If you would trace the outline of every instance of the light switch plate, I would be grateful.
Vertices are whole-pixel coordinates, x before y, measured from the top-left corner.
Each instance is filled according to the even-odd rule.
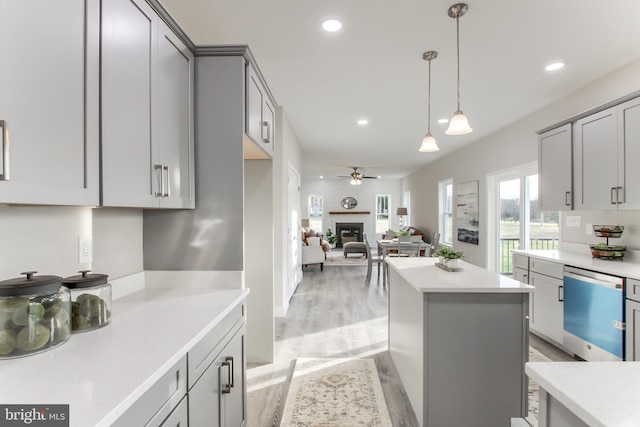
[[[565,225],[568,227],[580,227],[581,225],[581,216],[566,216]]]
[[[79,263],[92,263],[92,236],[79,236],[78,240],[79,244],[78,245]]]
[[[586,223],[585,227],[585,231],[587,235],[592,235],[593,233],[593,224],[591,223]]]

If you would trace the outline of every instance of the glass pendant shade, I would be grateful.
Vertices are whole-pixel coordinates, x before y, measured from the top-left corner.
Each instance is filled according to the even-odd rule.
[[[445,133],[448,135],[461,135],[469,133],[473,131],[468,122],[467,118],[462,111],[459,110],[454,113],[454,115],[451,120],[448,128]]]
[[[439,150],[439,148],[434,137],[433,137],[430,133],[425,136],[419,149],[420,152],[434,152]]]

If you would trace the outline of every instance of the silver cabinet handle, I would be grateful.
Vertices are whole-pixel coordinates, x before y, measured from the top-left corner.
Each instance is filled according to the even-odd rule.
[[[268,143],[270,143],[270,123],[267,121],[263,121],[262,124],[262,130],[263,134],[262,138],[263,142]],[[266,128],[266,136],[265,138],[264,134]]]
[[[155,165],[154,166],[154,170],[160,172],[158,175],[159,180],[158,185],[160,189],[160,192],[156,192],[154,193],[155,197],[163,197],[165,191],[164,190],[163,168],[163,165],[157,164]]]
[[[222,394],[227,394],[231,393],[232,381],[232,358],[227,357],[225,361],[222,362],[222,367],[226,366],[228,370],[227,381],[227,385],[222,388]]]
[[[625,194],[622,186],[618,186],[620,187],[616,187],[616,200],[617,204],[620,204],[625,203]],[[620,192],[622,192],[622,197],[620,196]]]
[[[2,129],[2,172],[0,175],[0,181],[10,181],[9,164],[9,136],[8,123],[4,120],[0,120],[0,126]]]
[[[166,166],[163,166],[163,175],[167,175],[165,177],[166,183],[166,187],[165,188],[165,183],[163,180],[163,186],[162,190],[163,194],[162,197],[170,197],[169,172],[169,166],[164,165]]]
[[[563,296],[564,298],[563,286],[558,286],[558,300],[559,302],[563,302],[564,301]],[[562,297],[561,295],[562,293]]]
[[[616,194],[616,199],[614,202],[614,193],[616,193],[617,187],[611,187],[610,196],[610,203],[615,205],[615,204],[619,203],[617,201],[617,196]]]
[[[567,206],[571,206],[571,192],[569,191],[568,190],[565,194],[565,205]]]

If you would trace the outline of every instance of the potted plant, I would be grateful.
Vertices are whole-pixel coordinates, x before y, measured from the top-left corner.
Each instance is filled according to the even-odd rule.
[[[439,257],[440,264],[441,264],[449,268],[457,268],[458,260],[464,258],[464,253],[461,251],[457,251],[447,246],[442,246],[437,250],[435,251],[433,255]]]
[[[338,236],[329,229],[327,229],[327,231],[325,235],[326,237],[326,239],[333,249],[335,246],[338,240]]]
[[[406,242],[410,241],[409,235],[410,236],[411,235],[411,231],[409,230],[398,230],[394,232],[398,239],[398,242]]]

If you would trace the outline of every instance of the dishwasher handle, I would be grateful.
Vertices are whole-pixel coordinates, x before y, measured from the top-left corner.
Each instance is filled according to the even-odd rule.
[[[564,277],[572,278],[580,281],[617,290],[623,291],[624,279],[613,276],[607,276],[597,273],[596,273],[598,277],[594,277],[594,275],[589,275],[577,274],[574,272],[570,272],[565,269],[564,273]]]

